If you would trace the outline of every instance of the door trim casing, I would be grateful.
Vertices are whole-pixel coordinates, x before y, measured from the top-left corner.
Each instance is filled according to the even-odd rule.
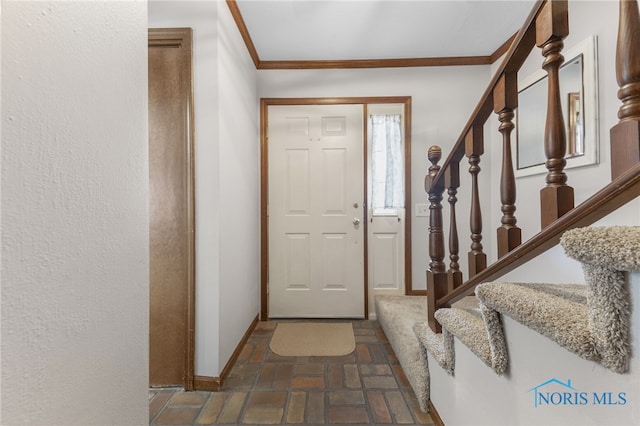
[[[269,319],[268,302],[269,251],[268,206],[269,195],[268,190],[268,106],[275,106],[363,104],[364,123],[366,123],[367,104],[378,104],[389,103],[404,104],[405,116],[404,124],[405,128],[405,210],[407,211],[405,223],[405,294],[410,295],[422,294],[427,292],[412,289],[411,234],[411,101],[411,96],[397,96],[393,97],[360,97],[322,98],[260,98],[260,240],[261,262],[260,313],[260,320],[265,321]],[[364,250],[364,300],[365,318],[368,318],[368,250]],[[367,181],[367,130],[365,125],[363,130],[364,158],[364,203],[368,206]],[[368,216],[365,208],[364,215],[364,245],[368,248],[367,234]]]
[[[191,391],[194,387],[195,339],[195,273],[196,269],[195,256],[195,171],[194,136],[195,132],[194,119],[194,111],[193,44],[192,28],[149,28],[148,33],[148,47],[168,47],[183,48],[188,51],[188,58],[187,63],[189,70],[190,86],[187,95],[187,113],[186,118],[188,122],[186,138],[187,176],[186,175],[188,247],[187,259],[188,263],[186,313],[186,348],[184,348],[184,390]]]

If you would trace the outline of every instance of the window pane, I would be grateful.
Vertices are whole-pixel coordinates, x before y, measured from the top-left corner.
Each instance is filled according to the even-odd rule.
[[[372,142],[371,146],[372,188],[372,204],[373,213],[382,215],[397,214],[397,209],[404,206],[404,187],[403,176],[404,162],[402,145],[401,116],[397,115],[370,115]]]

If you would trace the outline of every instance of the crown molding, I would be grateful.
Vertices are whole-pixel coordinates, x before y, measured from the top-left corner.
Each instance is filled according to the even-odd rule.
[[[515,38],[516,33],[506,41],[489,56],[448,57],[418,58],[377,59],[355,60],[273,60],[265,61],[261,60],[258,54],[237,4],[236,0],[225,0],[257,70],[292,70],[315,69],[347,69],[425,67],[448,66],[487,65],[494,63],[506,52]]]
[[[260,61],[257,68],[262,70],[320,69],[353,69],[358,68],[425,67],[443,66],[466,65],[486,65],[491,63],[489,56],[475,56],[471,57],[450,57],[428,58],[409,58],[387,59],[349,60],[317,60],[295,61]]]
[[[244,41],[250,55],[256,68],[259,69],[260,59],[247,28],[238,6],[235,0],[226,0],[226,3],[229,9],[241,35]]]

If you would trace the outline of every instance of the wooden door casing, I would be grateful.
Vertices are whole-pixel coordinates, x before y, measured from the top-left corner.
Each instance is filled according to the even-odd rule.
[[[183,386],[188,390],[193,389],[195,337],[195,242],[193,144],[192,31],[188,28],[170,29],[149,29],[149,170],[150,192],[149,208],[150,240],[149,372],[151,386]]]
[[[260,223],[261,232],[260,245],[261,258],[260,313],[260,319],[266,321],[269,317],[269,288],[268,284],[269,274],[269,244],[270,236],[268,228],[268,204],[269,194],[268,187],[269,163],[268,152],[269,146],[267,134],[268,130],[268,108],[272,105],[319,105],[399,103],[404,105],[405,158],[411,159],[411,96],[384,96],[382,97],[346,97],[324,98],[261,98],[260,103],[260,168],[261,182]],[[404,223],[404,235],[405,257],[404,262],[405,280],[405,295],[424,295],[427,291],[413,289],[412,282],[412,240],[411,236],[412,224],[411,215],[407,214]],[[405,167],[405,207],[412,206],[411,191],[411,161],[407,161]],[[368,318],[368,271],[365,267],[365,312]],[[368,264],[367,252],[365,250],[365,264]],[[365,228],[365,244],[367,244],[367,232]],[[365,226],[369,216],[365,216],[364,220]]]

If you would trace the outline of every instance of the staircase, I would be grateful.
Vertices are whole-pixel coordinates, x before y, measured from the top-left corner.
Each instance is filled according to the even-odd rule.
[[[630,289],[629,281],[640,280],[640,254],[640,227],[611,226],[574,229],[565,233],[560,244],[568,256],[582,262],[587,284],[557,284],[494,282],[478,285],[475,295],[436,312],[436,318],[442,326],[442,334],[433,333],[426,321],[426,297],[378,296],[376,300],[378,318],[411,382],[423,408],[427,409],[431,398],[440,415],[451,424],[602,424],[622,413],[638,412],[637,398],[640,394],[638,383],[633,378],[640,366],[639,357],[632,358],[630,327],[640,329],[638,310],[631,315],[631,306],[640,302],[640,282]],[[479,397],[468,395],[470,390],[486,396],[486,387],[499,387],[505,398],[514,399],[526,408],[519,413],[502,412],[490,397],[484,410],[491,405],[495,411],[477,419],[468,409]],[[558,399],[565,393],[563,389],[542,395],[537,402],[546,407],[535,407],[537,394],[527,391],[551,379],[564,383],[572,379],[576,387],[565,402]],[[531,357],[562,367],[521,371],[515,367],[531,362]],[[621,424],[637,424],[637,419],[623,417]],[[594,422],[594,408],[599,410],[602,421]],[[452,397],[448,392],[466,395],[463,401]],[[584,403],[581,412],[573,402]],[[624,393],[625,404],[621,404],[620,393]],[[522,327],[530,329],[523,335]],[[529,412],[527,419],[519,417]],[[577,363],[576,355],[584,360]],[[601,381],[610,384],[603,388]],[[640,348],[636,340],[636,353]]]
[[[513,40],[503,60],[443,164],[441,147],[432,146],[427,154],[431,164],[424,183],[430,205],[429,232],[429,264],[426,283],[426,296],[376,297],[376,314],[422,406],[441,424],[531,425],[640,424],[640,332],[640,234],[637,211],[640,194],[640,17],[637,0],[620,0],[616,58],[617,96],[622,103],[617,114],[620,121],[611,128],[608,150],[612,180],[603,183],[601,188],[577,205],[565,172],[566,132],[562,114],[559,74],[564,39],[569,33],[568,2],[561,0],[537,1],[529,17]],[[512,119],[518,104],[517,74],[536,44],[541,50],[548,79],[548,101],[545,126],[546,185],[540,191],[540,231],[524,241],[515,214],[516,189],[511,146]],[[483,245],[481,200],[486,201],[486,194],[480,193],[480,160],[485,151],[485,124],[493,111],[498,116],[502,145],[502,161],[498,185],[502,216],[495,237],[497,260],[489,264]],[[470,180],[470,251],[462,261],[459,250],[457,199],[464,156],[468,159]],[[571,283],[562,283],[545,270],[571,262],[569,258],[581,263],[584,275]],[[444,211],[448,209],[448,233],[445,246]],[[619,209],[631,202],[632,210],[619,217]],[[584,19],[585,2],[573,8]],[[583,179],[590,179],[584,170],[577,174]],[[577,190],[591,185],[578,181]],[[531,197],[527,197],[527,210],[532,209]],[[463,266],[468,268],[468,278],[463,278]],[[445,190],[449,196],[443,203]]]

